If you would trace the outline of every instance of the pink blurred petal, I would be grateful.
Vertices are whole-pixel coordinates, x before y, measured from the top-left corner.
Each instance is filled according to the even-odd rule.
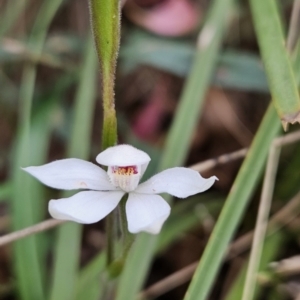
[[[188,0],[175,0],[161,1],[163,2],[148,9],[143,9],[132,0],[127,0],[124,8],[124,12],[131,21],[142,27],[159,35],[174,36],[180,36],[191,32],[198,26],[201,15],[200,10],[197,5]]]
[[[136,136],[144,140],[148,140],[149,141],[155,138],[159,134],[162,122],[166,113],[165,102],[168,97],[166,86],[166,81],[158,81],[154,89],[147,102],[139,112],[135,118],[132,127],[132,129]]]

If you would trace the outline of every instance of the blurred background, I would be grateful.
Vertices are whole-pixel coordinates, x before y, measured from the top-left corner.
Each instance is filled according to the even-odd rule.
[[[60,192],[45,188],[21,172],[20,167],[39,164],[71,156],[84,157],[93,162],[100,151],[102,118],[100,72],[91,38],[88,2],[79,0],[44,1],[30,0],[1,0],[0,8],[0,235],[32,225],[49,218],[47,207],[48,199],[58,197]],[[116,106],[118,118],[119,142],[132,144],[150,154],[152,160],[145,178],[156,172],[186,81],[193,67],[199,33],[213,1],[201,0],[126,0],[122,12],[122,32],[116,79]],[[192,139],[183,165],[188,166],[250,146],[270,100],[269,87],[260,57],[248,1],[235,1],[230,11],[221,48],[216,60],[211,62],[214,70],[206,89],[201,116],[191,134]],[[74,250],[66,241],[60,241],[61,233],[54,229],[0,248],[0,299],[52,299],[107,299],[99,285],[103,263],[99,255],[104,247],[104,225],[100,223],[85,226],[78,234],[78,249]],[[183,200],[175,200],[173,212],[160,236],[153,261],[142,289],[144,289],[199,260],[243,159],[237,159],[202,172],[203,177],[215,175],[220,179],[209,192]],[[300,299],[299,232],[300,228],[299,205],[285,216],[281,229],[267,239],[261,264],[255,299]],[[282,151],[271,211],[273,215],[282,209],[300,189],[300,143],[295,143]],[[250,244],[228,256],[222,267],[209,299],[241,300],[241,289],[250,248]],[[68,268],[58,258],[58,248],[77,253],[80,268],[76,272],[77,282],[70,298],[58,295],[64,288],[59,285],[59,270]],[[192,276],[191,272],[178,282],[174,279],[162,292],[157,290],[144,294],[145,299],[182,299]],[[254,228],[261,189],[261,184],[252,192],[252,200],[236,233],[235,240],[244,236]],[[293,1],[277,1],[285,31],[289,23]],[[285,267],[283,259],[288,259],[293,268]],[[292,130],[299,129],[299,125],[293,125]]]

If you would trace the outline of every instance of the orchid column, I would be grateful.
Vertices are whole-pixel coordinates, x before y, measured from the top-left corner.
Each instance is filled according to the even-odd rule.
[[[120,0],[90,0],[90,11],[93,34],[100,64],[102,84],[103,117],[102,142],[102,151],[109,147],[116,145],[117,141],[117,124],[114,100],[114,89],[116,62],[119,48],[120,38]],[[106,220],[107,250],[107,264],[110,264],[114,258],[114,245],[115,221],[114,215],[110,214]]]

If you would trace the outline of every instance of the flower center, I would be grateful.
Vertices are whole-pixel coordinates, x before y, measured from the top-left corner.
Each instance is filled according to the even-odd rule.
[[[111,181],[114,186],[118,187],[127,192],[133,191],[137,186],[139,182],[141,175],[141,167],[136,165],[133,165],[129,166],[110,166],[108,169],[108,174]]]
[[[137,166],[127,166],[123,167],[113,166],[112,169],[112,173],[118,175],[129,175],[138,174]]]

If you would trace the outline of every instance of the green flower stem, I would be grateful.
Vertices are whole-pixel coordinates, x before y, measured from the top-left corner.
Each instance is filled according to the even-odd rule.
[[[121,257],[115,260],[110,264],[109,263],[108,269],[109,277],[111,278],[115,278],[120,275],[123,269],[124,264],[130,249],[134,240],[134,236],[128,231],[128,226],[126,214],[126,203],[128,198],[128,194],[125,194],[122,198],[119,205],[119,209],[120,225],[123,238],[123,244]],[[108,228],[106,229],[110,230],[112,229]]]
[[[119,48],[120,36],[120,0],[90,0],[90,10],[92,27],[102,75],[103,103],[103,115],[102,148],[105,149],[116,144],[117,142],[117,124],[114,100],[114,87],[116,63]]]
[[[120,203],[119,207],[120,219],[121,229],[123,236],[123,248],[122,259],[125,260],[129,251],[134,240],[134,236],[128,231],[128,226],[126,214],[126,203],[128,198],[128,194],[127,194],[125,195],[124,195]]]
[[[126,202],[128,198],[128,194],[125,194],[122,198],[119,205],[119,209],[120,221],[121,230],[123,237],[123,244],[125,244],[127,239],[130,234],[128,231],[128,227],[126,215]]]
[[[120,40],[120,0],[90,0],[90,9],[91,21],[96,48],[99,60],[102,77],[103,120],[102,137],[102,149],[104,150],[109,147],[116,145],[117,141],[117,123],[114,100],[114,90],[115,72]],[[115,211],[106,218],[107,253],[107,266],[109,266],[115,258],[114,243],[117,237],[116,232],[116,222]]]
[[[115,109],[114,102],[114,88],[111,84],[111,81],[115,80],[113,79],[112,79],[105,75],[101,75],[103,76],[103,112],[104,116],[103,120],[102,139],[102,148],[103,150],[109,147],[117,144],[117,122]]]
[[[107,257],[107,259],[106,263],[108,267],[113,261],[115,255],[114,252],[114,220],[115,222],[114,212],[113,212],[107,216],[105,220],[106,239]]]

